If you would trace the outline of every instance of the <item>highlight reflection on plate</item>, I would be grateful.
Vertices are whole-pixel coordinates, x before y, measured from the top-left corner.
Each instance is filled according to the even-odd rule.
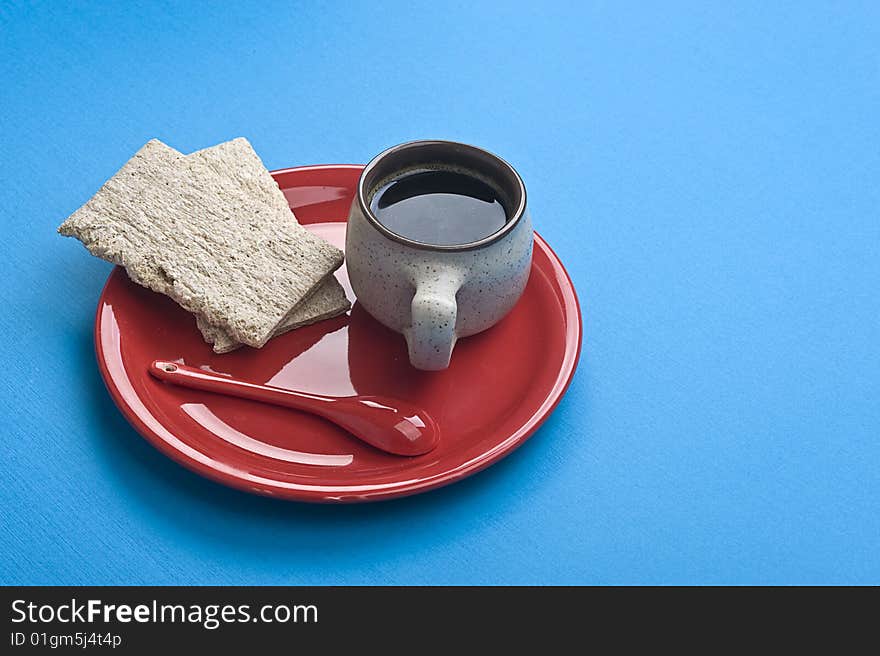
[[[186,403],[181,406],[182,410],[201,426],[219,438],[241,449],[266,457],[291,463],[326,466],[345,466],[351,464],[353,455],[335,455],[301,452],[270,445],[247,435],[227,424],[218,417],[206,406],[200,403]]]

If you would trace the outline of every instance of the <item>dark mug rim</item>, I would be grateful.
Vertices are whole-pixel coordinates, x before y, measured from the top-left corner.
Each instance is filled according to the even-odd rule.
[[[511,165],[497,155],[478,147],[458,142],[442,140],[418,140],[397,145],[387,149],[376,156],[363,169],[358,182],[357,199],[362,215],[384,236],[399,243],[422,250],[457,252],[478,249],[494,244],[515,229],[526,212],[526,189],[521,177]],[[367,195],[379,181],[397,171],[421,164],[433,164],[438,163],[447,164],[473,170],[495,181],[507,196],[511,207],[511,213],[506,222],[499,230],[479,240],[461,244],[443,245],[417,241],[396,233],[380,223],[369,207]]]

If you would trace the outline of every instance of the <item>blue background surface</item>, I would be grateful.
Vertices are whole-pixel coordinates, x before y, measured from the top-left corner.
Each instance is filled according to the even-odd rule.
[[[99,3],[81,5],[0,3],[0,164],[2,353],[0,583],[99,584],[880,583],[880,4],[791,2],[475,3],[420,3]],[[504,155],[525,177],[535,224],[567,266],[583,303],[585,338],[581,362],[568,394],[543,429],[512,457],[467,481],[420,497],[355,507],[306,506],[253,497],[206,481],[160,456],[127,425],[105,392],[94,362],[91,338],[95,302],[111,267],[53,231],[139,147],[154,136],[185,152],[246,135],[269,168],[324,162],[364,162],[385,147],[414,138],[438,137],[472,142]]]

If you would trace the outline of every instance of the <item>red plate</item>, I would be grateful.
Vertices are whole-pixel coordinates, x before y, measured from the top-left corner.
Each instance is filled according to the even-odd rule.
[[[459,480],[495,462],[524,442],[550,414],[567,388],[577,364],[581,339],[581,320],[575,291],[561,263],[543,240],[536,236],[532,273],[524,295],[511,314],[492,329],[458,342],[449,368],[442,372],[420,372],[409,366],[404,338],[380,325],[356,304],[349,314],[294,331],[270,341],[262,350],[244,349],[217,356],[202,339],[191,316],[172,301],[131,282],[118,266],[111,274],[102,293],[96,317],[95,340],[99,368],[112,397],[132,425],[158,449],[181,464],[216,481],[251,492],[304,501],[369,501],[417,493]],[[411,458],[387,455],[359,442],[331,424],[308,414],[163,384],[149,376],[147,368],[154,359],[176,360],[249,380],[297,390],[334,395],[369,394],[398,396],[418,403],[434,416],[441,430],[441,445],[429,454]],[[348,211],[362,166],[304,166],[272,173],[302,223],[342,248]],[[353,300],[344,267],[336,274]]]

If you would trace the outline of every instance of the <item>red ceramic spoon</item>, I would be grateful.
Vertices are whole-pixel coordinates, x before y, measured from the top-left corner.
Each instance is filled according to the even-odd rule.
[[[156,359],[148,370],[155,378],[180,386],[296,409],[317,415],[339,426],[358,438],[385,452],[405,456],[421,455],[434,449],[438,442],[439,432],[434,421],[424,410],[401,400],[375,396],[332,397],[294,391],[242,381],[184,365]]]

